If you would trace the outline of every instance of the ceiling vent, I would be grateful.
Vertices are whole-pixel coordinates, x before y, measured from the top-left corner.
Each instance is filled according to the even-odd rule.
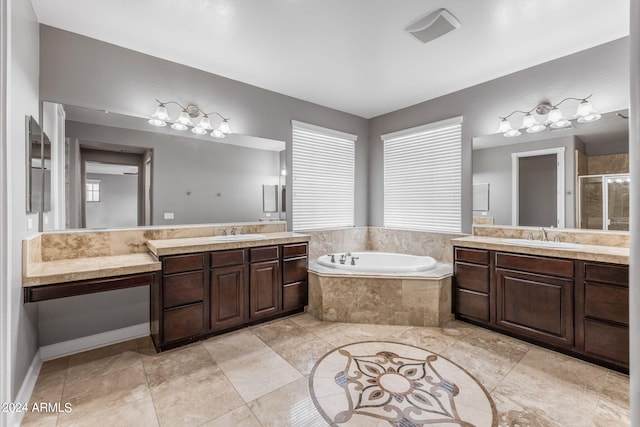
[[[405,31],[423,43],[426,43],[435,39],[451,31],[460,27],[461,25],[457,18],[447,10],[442,8],[419,19],[407,27]]]

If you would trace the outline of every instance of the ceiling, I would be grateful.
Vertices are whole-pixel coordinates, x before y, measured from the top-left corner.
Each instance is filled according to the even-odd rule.
[[[547,0],[252,0],[32,0],[38,19],[42,23],[328,107],[369,118],[431,99],[625,36],[629,35],[629,0]],[[404,28],[420,17],[441,7],[447,8],[462,24],[460,28],[424,45],[404,32]]]

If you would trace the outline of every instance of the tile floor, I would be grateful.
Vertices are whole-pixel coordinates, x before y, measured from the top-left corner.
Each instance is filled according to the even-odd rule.
[[[42,368],[29,407],[35,402],[70,403],[72,411],[56,413],[27,413],[23,426],[247,426],[327,426],[326,422],[316,409],[309,392],[309,376],[315,363],[325,354],[337,347],[354,342],[378,340],[409,344],[437,353],[462,366],[484,386],[495,402],[500,426],[538,427],[561,426],[629,426],[628,377],[624,375],[461,322],[452,322],[447,328],[436,328],[351,324],[321,322],[308,314],[302,314],[216,337],[156,355],[149,338],[130,341],[46,362]],[[384,425],[375,420],[371,426]]]

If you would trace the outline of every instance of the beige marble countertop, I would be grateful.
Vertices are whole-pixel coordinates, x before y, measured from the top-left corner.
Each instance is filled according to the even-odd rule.
[[[532,247],[504,242],[502,237],[469,236],[467,237],[451,239],[452,244],[456,246],[483,249],[489,249],[526,254],[564,258],[568,258],[589,261],[605,262],[619,264],[629,264],[629,247],[608,246],[581,244],[579,248],[548,248]]]
[[[267,246],[277,244],[307,242],[311,239],[309,235],[292,232],[276,232],[272,233],[259,233],[267,237],[254,240],[222,241],[212,240],[211,236],[187,238],[155,240],[148,240],[146,243],[150,251],[157,256],[174,255],[187,253],[211,251],[249,247]]]
[[[90,279],[111,277],[123,275],[157,271],[161,270],[161,264],[152,253],[133,253],[130,254],[69,259],[34,263],[30,263],[23,275],[22,286],[27,287]]]

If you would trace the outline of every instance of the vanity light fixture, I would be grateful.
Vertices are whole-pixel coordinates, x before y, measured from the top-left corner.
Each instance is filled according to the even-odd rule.
[[[170,126],[175,130],[183,131],[191,128],[191,132],[201,136],[211,131],[211,136],[215,138],[222,138],[231,133],[229,118],[226,118],[217,112],[213,112],[207,113],[195,105],[182,106],[180,103],[173,101],[162,102],[156,99],[158,105],[154,113],[148,121],[152,126],[162,127],[166,126],[171,120],[166,105],[169,104],[175,104],[179,106],[181,110],[177,118]],[[217,129],[213,129],[210,118],[211,115],[218,115],[222,120]]]
[[[579,101],[574,119],[581,123],[589,123],[600,119],[601,117],[588,100],[592,95],[585,98],[566,98],[556,104],[551,104],[548,102],[543,102],[528,111],[515,110],[508,115],[500,118],[500,123],[497,132],[502,134],[506,137],[513,137],[521,135],[520,129],[526,130],[527,133],[536,133],[544,131],[548,126],[554,129],[558,129],[567,127],[571,125],[571,119],[565,118],[562,112],[558,107],[566,101],[570,100]],[[508,118],[517,113],[525,115],[521,126],[517,128],[513,128]],[[535,113],[539,116],[547,116],[546,120],[540,121],[531,113]]]

